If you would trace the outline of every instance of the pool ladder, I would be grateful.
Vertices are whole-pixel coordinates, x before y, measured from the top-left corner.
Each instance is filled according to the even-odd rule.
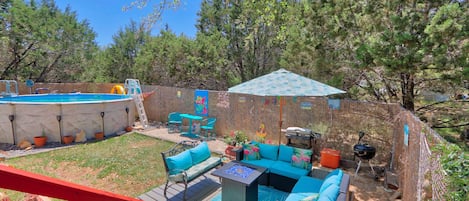
[[[139,116],[140,122],[144,129],[148,127],[148,120],[145,111],[143,103],[143,98],[139,80],[135,79],[127,79],[126,78],[124,87],[127,89],[127,93],[132,96],[136,105]]]

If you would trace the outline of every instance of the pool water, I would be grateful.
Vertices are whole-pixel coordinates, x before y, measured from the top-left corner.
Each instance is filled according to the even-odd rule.
[[[0,98],[0,103],[20,102],[29,103],[74,103],[78,102],[83,103],[87,103],[109,101],[115,101],[125,99],[130,97],[126,95],[112,94],[97,94],[89,93],[85,94],[79,93],[71,93],[67,94],[46,94],[26,95],[7,97]]]

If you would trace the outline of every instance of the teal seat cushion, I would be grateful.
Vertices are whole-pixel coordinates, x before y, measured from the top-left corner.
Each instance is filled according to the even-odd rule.
[[[253,165],[263,167],[268,169],[265,171],[269,172],[269,168],[271,168],[271,167],[275,162],[276,161],[261,158],[260,160],[242,160],[241,162]]]
[[[307,192],[314,193],[319,193],[320,191],[321,186],[323,183],[323,181],[317,178],[315,178],[307,176],[301,176],[295,185],[291,192],[294,193],[303,193]]]
[[[202,173],[220,164],[221,164],[221,158],[217,157],[211,157],[206,160],[198,164],[193,166],[187,170],[186,169],[186,174],[180,173],[172,175],[169,175],[169,181],[176,183],[179,182],[184,182],[184,178],[188,181],[190,181],[198,176]],[[186,178],[183,177],[186,176]]]
[[[307,174],[311,171],[302,168],[298,168],[291,165],[290,163],[282,161],[275,161],[275,162],[270,168],[270,172],[273,173],[294,179],[298,179],[302,176],[308,175]]]
[[[293,149],[292,147],[281,144],[279,147],[279,151],[278,160],[290,163],[293,153]]]
[[[260,152],[260,156],[263,158],[269,159],[272,160],[277,160],[278,151],[278,147],[280,146],[267,144],[261,143],[259,145]]]
[[[211,155],[207,142],[203,142],[193,148],[189,149],[191,156],[193,165],[197,164],[205,160],[211,156]]]
[[[186,170],[192,166],[192,158],[190,153],[189,150],[187,150],[185,151],[180,153],[174,156],[168,157],[166,159],[166,163],[168,167],[169,171],[169,174],[176,174],[180,173],[185,170]]]
[[[339,191],[340,189],[338,185],[333,184],[333,185],[328,186],[324,191],[319,194],[318,201],[336,201],[339,194]]]

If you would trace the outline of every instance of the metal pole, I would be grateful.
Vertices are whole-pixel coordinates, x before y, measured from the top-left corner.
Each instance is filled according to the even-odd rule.
[[[59,128],[60,142],[63,143],[62,135],[61,122],[62,119],[61,115],[57,115],[56,118],[57,119]]]
[[[11,123],[12,132],[13,140],[13,144],[16,144],[16,140],[14,126],[13,120],[14,122],[15,117],[12,113],[10,116],[9,114],[9,119]]]
[[[102,130],[104,137],[105,135],[104,120],[104,118],[105,112],[101,112],[100,115],[102,119]]]

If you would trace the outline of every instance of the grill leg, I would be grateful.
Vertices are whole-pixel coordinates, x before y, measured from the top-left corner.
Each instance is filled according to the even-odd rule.
[[[362,162],[360,159],[358,164],[357,167],[357,168],[355,172],[355,176],[357,176],[357,174],[360,168]]]

